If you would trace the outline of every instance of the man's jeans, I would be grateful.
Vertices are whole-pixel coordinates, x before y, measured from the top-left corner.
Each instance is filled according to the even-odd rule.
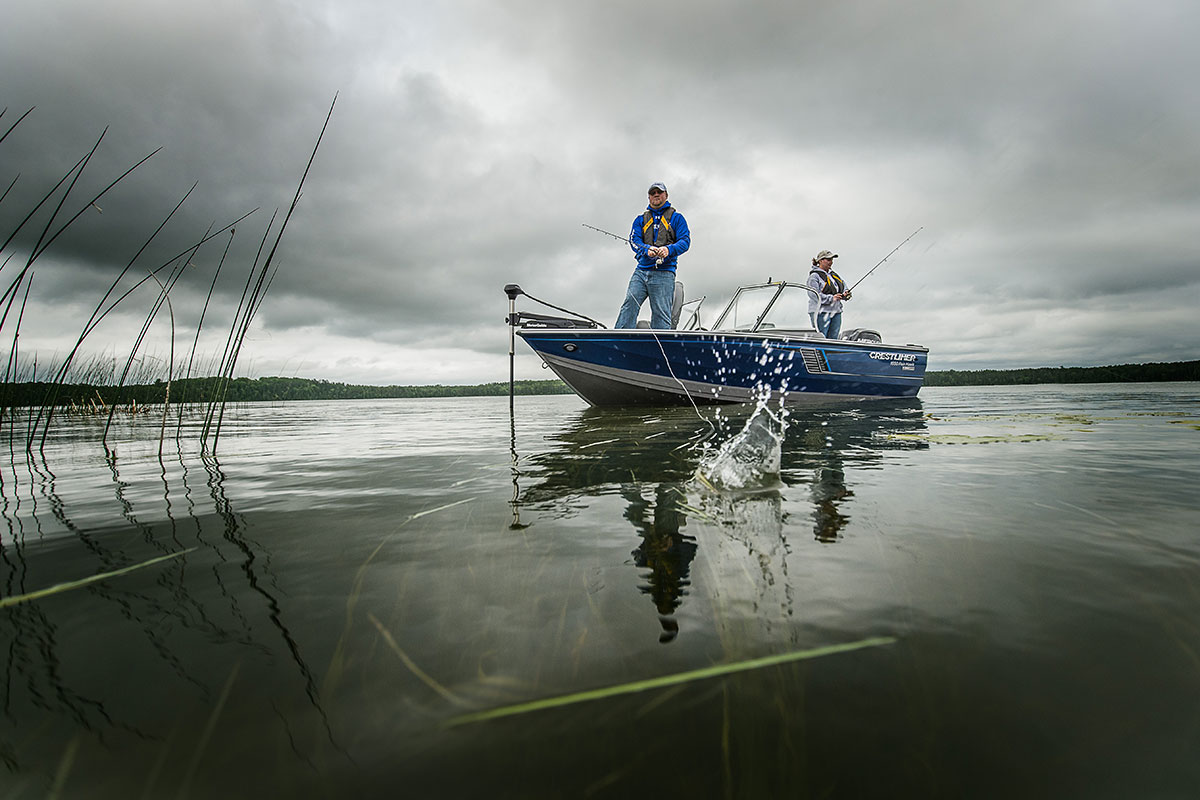
[[[637,316],[643,302],[649,297],[651,313],[651,328],[660,329],[668,329],[672,327],[672,309],[674,294],[675,272],[671,270],[635,269],[629,282],[625,299],[614,328],[636,328]]]

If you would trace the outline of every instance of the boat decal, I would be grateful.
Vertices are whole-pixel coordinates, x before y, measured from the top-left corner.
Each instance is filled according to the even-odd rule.
[[[893,366],[906,366],[910,370],[917,360],[917,353],[895,352],[873,351],[869,353],[869,358],[876,360],[886,361],[890,361]]]

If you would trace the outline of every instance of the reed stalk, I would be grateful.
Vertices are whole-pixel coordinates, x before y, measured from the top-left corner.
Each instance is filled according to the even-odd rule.
[[[36,106],[31,107],[6,130],[0,136],[0,143],[2,143],[22,121],[32,113]],[[0,110],[0,120],[7,112],[7,106],[2,110]]]
[[[25,451],[44,450],[63,387],[73,374],[100,385],[98,362],[80,368],[77,363],[86,339],[107,316],[149,280],[158,283],[159,291],[119,373],[114,362],[106,377],[118,392],[112,402],[70,400],[71,411],[106,411],[108,415],[101,443],[108,452],[108,436],[125,387],[138,382],[135,373],[147,369],[146,359],[138,355],[164,303],[171,319],[170,344],[160,432],[160,457],[173,389],[179,371],[176,364],[175,319],[170,291],[205,243],[228,231],[229,237],[210,285],[183,375],[189,380],[194,376],[200,334],[236,232],[235,226],[258,209],[254,209],[216,230],[210,225],[204,236],[154,268],[146,269],[146,275],[123,291],[119,291],[131,271],[197,187],[194,183],[132,256],[96,304],[64,360],[52,367],[44,397],[30,417],[25,437]],[[12,322],[18,304],[4,379],[7,386],[3,406],[7,407],[12,384],[24,370],[20,361],[19,335],[32,284],[34,263],[86,212],[101,209],[96,203],[162,149],[156,149],[129,167],[70,213],[68,207],[76,196],[82,176],[92,164],[109,131],[106,127],[90,148],[37,201],[9,232],[1,232],[0,255],[43,214],[30,251],[20,256],[18,268],[0,292],[0,332]],[[200,440],[203,454],[216,452],[228,392],[248,333],[278,270],[278,251],[332,117],[337,99],[335,95],[288,209],[275,230],[276,213],[267,226],[247,278],[217,369],[215,393],[210,396]],[[35,109],[31,108],[0,132],[2,143]],[[0,203],[7,200],[20,175],[16,175],[0,197]],[[10,266],[15,255],[9,254],[0,265],[0,271]],[[180,425],[181,430],[184,398],[180,398]],[[0,119],[6,119],[8,108],[0,109]],[[0,407],[0,425],[4,410]]]
[[[201,332],[218,279],[236,234],[236,229],[231,228],[229,232],[229,238],[219,260],[207,293],[205,299],[197,325],[184,377],[185,381],[192,377],[192,370]],[[178,440],[181,431],[183,419],[183,404],[186,400],[186,395],[180,398],[180,411],[176,435]]]
[[[337,95],[335,94],[323,125],[300,180],[290,206],[281,223],[271,248],[262,265],[256,285],[242,316],[242,321],[229,356],[226,368],[223,372],[226,391],[237,361],[244,338],[270,284],[269,276],[281,240],[302,194],[303,186],[312,167],[336,105]],[[220,402],[221,412],[215,428],[212,432],[211,452],[215,454],[219,439],[220,427],[224,409],[224,393]],[[206,423],[205,430],[202,436],[202,450],[207,442],[208,423]],[[238,327],[236,315],[234,327]],[[256,255],[255,265],[259,261]]]

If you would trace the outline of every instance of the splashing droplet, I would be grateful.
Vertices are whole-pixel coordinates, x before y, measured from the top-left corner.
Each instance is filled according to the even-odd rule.
[[[703,483],[716,490],[752,491],[770,488],[777,483],[781,465],[782,445],[786,429],[786,416],[782,411],[777,415],[770,410],[763,401],[758,406],[742,430],[726,441],[715,452],[701,458],[696,474]]]

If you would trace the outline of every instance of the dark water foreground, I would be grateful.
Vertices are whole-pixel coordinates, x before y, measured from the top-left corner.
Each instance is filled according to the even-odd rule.
[[[694,411],[595,412],[572,397],[517,398],[514,428],[506,398],[304,403],[243,407],[226,424],[218,461],[200,459],[187,428],[158,455],[158,419],[128,420],[111,466],[98,445],[100,421],[66,421],[41,459],[6,450],[0,469],[0,659],[0,798],[269,797],[1197,797],[1200,782],[1200,384],[926,389],[919,401],[791,413],[778,485],[759,494],[715,495],[692,477],[704,438],[719,442],[744,424],[749,412],[724,410],[717,439]],[[859,648],[750,669],[743,662],[856,642]],[[18,603],[21,595],[140,565],[132,570]],[[526,710],[519,703],[566,696],[558,707]],[[518,705],[494,719],[470,715]],[[610,688],[596,700],[571,695]]]

